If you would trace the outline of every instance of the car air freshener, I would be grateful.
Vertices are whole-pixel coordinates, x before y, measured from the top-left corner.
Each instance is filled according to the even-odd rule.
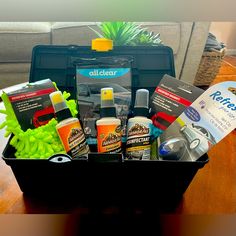
[[[152,135],[156,138],[162,134],[176,119],[184,110],[187,107],[198,97],[203,93],[203,90],[199,88],[192,85],[186,83],[166,74],[165,74],[156,88],[151,98],[150,106],[151,108],[151,118],[153,122],[153,131]],[[157,144],[157,140],[155,139],[152,143],[152,149],[151,158],[156,160],[157,156],[156,154],[158,149]]]
[[[89,145],[96,144],[97,140],[96,120],[100,118],[100,92],[102,88],[109,87],[113,88],[114,100],[114,104],[116,108],[116,115],[121,121],[122,138],[125,143],[126,125],[131,103],[131,64],[132,58],[123,56],[111,56],[103,57],[99,57],[89,58],[78,58],[76,62],[77,97],[79,108],[81,121],[82,121],[87,141]]]
[[[52,102],[57,119],[58,123],[56,126],[57,131],[65,150],[72,158],[85,155],[89,152],[89,148],[86,142],[85,136],[82,129],[81,125],[78,119],[73,117],[72,116],[70,111],[66,104],[61,92],[57,91],[50,94],[50,98]]]
[[[160,157],[165,160],[179,160],[185,153],[187,149],[187,143],[185,139],[181,138],[172,138],[162,143],[159,148],[159,157]]]
[[[98,152],[103,153],[121,153],[121,120],[116,118],[116,109],[114,105],[114,99],[113,88],[102,88],[101,91],[101,107],[100,111],[101,119],[100,119],[96,121],[97,131],[97,144]]]
[[[136,96],[134,108],[134,117],[128,120],[127,131],[126,155],[127,158],[131,159],[146,160],[150,160],[150,147],[151,149],[150,140],[152,124],[152,120],[147,118],[149,114],[149,91],[145,89],[140,89],[136,91]]]
[[[188,107],[184,111],[169,127],[158,139],[159,149],[163,146],[164,143],[175,138],[180,138],[186,140],[186,152],[183,152],[179,160],[183,160],[196,161],[227,135],[236,128],[236,96],[234,92],[236,88],[236,82],[232,81],[227,81],[212,86],[208,89],[200,96]],[[178,156],[180,156],[179,152]]]

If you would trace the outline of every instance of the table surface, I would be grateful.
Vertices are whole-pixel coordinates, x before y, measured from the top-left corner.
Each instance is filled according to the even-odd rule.
[[[185,193],[182,200],[175,211],[172,213],[193,214],[221,214],[236,213],[236,151],[236,131],[234,131],[226,137],[208,152],[209,162],[201,169],[197,173]],[[10,167],[5,162],[1,157],[0,162],[0,213],[70,213],[71,211],[78,210],[76,206],[67,208],[51,206],[47,202],[40,201],[24,196],[19,187],[16,181],[13,173]],[[7,142],[7,138],[4,138],[5,130],[0,130],[0,152],[2,152]],[[0,124],[4,121],[5,117],[3,114],[0,114]],[[0,109],[4,109],[2,101],[0,104]]]

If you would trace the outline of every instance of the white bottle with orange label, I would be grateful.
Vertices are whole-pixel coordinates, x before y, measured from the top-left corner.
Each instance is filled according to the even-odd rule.
[[[114,101],[113,88],[102,88],[101,91],[101,109],[100,113],[101,119],[97,120],[96,124],[97,128],[97,142],[98,152],[103,153],[120,153],[122,152],[121,147],[121,120],[116,118],[116,110],[114,105]]]
[[[50,94],[50,98],[52,102],[54,109],[58,122],[56,126],[57,132],[63,145],[65,150],[72,158],[85,155],[89,152],[89,148],[86,142],[85,136],[80,123],[78,119],[73,117],[72,116],[70,111],[66,104],[61,92],[57,91]]]

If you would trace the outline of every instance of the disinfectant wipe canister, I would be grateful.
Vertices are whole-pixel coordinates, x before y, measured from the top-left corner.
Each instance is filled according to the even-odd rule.
[[[57,119],[58,123],[56,127],[58,134],[66,152],[73,158],[79,156],[85,155],[89,152],[89,148],[86,142],[85,136],[82,129],[81,125],[78,119],[77,118],[73,118],[69,109],[66,104],[61,92],[57,91],[50,94],[50,98],[52,102]]]
[[[134,108],[134,117],[129,119],[127,129],[126,156],[131,159],[146,160],[150,160],[150,148],[151,150],[150,141],[152,123],[152,120],[148,119],[147,117],[149,113],[149,106],[148,108],[149,100],[149,91],[145,89],[140,89],[136,91],[136,96]]]
[[[121,153],[121,120],[116,118],[116,109],[114,105],[114,101],[113,88],[102,88],[101,91],[101,108],[100,113],[101,119],[100,119],[96,121],[97,131],[97,144],[98,152],[103,153]]]

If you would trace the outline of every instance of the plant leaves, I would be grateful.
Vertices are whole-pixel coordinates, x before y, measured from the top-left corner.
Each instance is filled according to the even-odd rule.
[[[107,38],[113,40],[113,44],[116,46],[129,45],[133,46],[138,45],[158,45],[162,43],[161,39],[160,38],[160,34],[154,34],[154,32],[148,32],[147,28],[142,28],[141,24],[138,24],[134,22],[122,22],[119,21],[115,22],[103,22],[97,25],[101,31],[103,33],[101,34],[95,30],[90,27],[99,37],[102,37]]]

